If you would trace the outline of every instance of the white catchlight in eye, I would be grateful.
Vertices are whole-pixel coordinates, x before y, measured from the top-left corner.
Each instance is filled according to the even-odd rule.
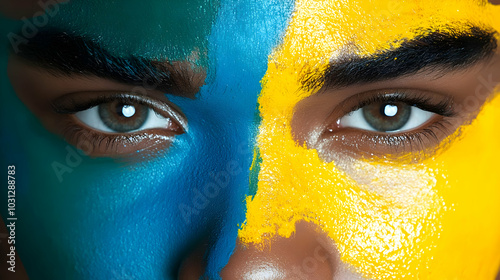
[[[374,103],[351,112],[340,119],[339,122],[340,127],[347,128],[355,128],[368,131],[374,131],[388,133],[402,132],[418,128],[430,120],[435,114],[431,112],[423,110],[415,106],[408,105],[404,103],[401,102],[397,103]]]
[[[127,133],[156,128],[169,128],[173,121],[169,118],[166,118],[158,114],[152,109],[144,105],[138,104],[123,104],[117,101],[115,102],[106,103],[75,113],[75,117],[84,124],[92,128],[103,132],[114,133]]]

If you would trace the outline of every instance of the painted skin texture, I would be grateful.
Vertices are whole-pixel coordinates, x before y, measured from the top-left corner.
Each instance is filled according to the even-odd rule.
[[[209,242],[205,274],[215,280],[236,245],[238,225],[244,221],[245,197],[248,193],[248,174],[252,159],[252,149],[258,124],[257,99],[269,55],[278,42],[292,9],[292,3],[271,1],[246,1],[217,3],[211,0],[201,3],[187,2],[173,11],[169,1],[148,1],[140,4],[136,1],[73,1],[59,5],[59,10],[42,30],[56,28],[102,42],[112,55],[133,54],[149,59],[182,59],[196,52],[200,58],[199,65],[206,68],[207,79],[194,100],[165,93],[166,97],[178,106],[189,122],[187,132],[176,137],[168,150],[131,162],[83,155],[57,135],[51,132],[19,101],[7,76],[7,40],[2,46],[1,69],[2,73],[2,165],[16,165],[18,175],[16,192],[17,216],[22,221],[16,227],[17,251],[31,279],[176,279],[179,265],[190,250],[201,242]],[[50,85],[63,84],[69,87],[61,93],[75,92],[74,79],[82,81],[84,91],[109,90],[123,90],[124,84],[110,84],[88,77],[56,75],[56,81],[39,87],[50,93],[57,91]],[[24,22],[2,19],[2,38],[7,39],[7,34],[21,30]],[[72,171],[62,173],[60,182],[53,167],[55,162],[65,165]],[[197,23],[172,25],[169,13]],[[39,84],[24,77],[20,84]],[[152,10],[161,13],[155,17],[148,16]],[[7,207],[2,207],[2,217],[7,217]],[[6,192],[1,192],[2,201],[7,201]],[[46,69],[34,69],[49,76]],[[215,183],[218,187],[218,194],[211,188]],[[33,91],[27,99],[34,99],[36,95]],[[198,195],[208,190],[210,196]],[[172,32],[180,33],[172,40]]]
[[[295,231],[295,221],[305,220],[318,225],[335,243],[342,259],[356,272],[373,279],[493,279],[500,263],[500,211],[498,205],[500,178],[494,173],[499,154],[496,145],[500,136],[493,126],[500,121],[500,100],[491,99],[472,123],[463,126],[429,157],[417,162],[407,162],[405,154],[398,160],[366,158],[349,161],[339,168],[340,162],[325,162],[317,151],[298,144],[293,137],[291,124],[295,106],[315,91],[302,89],[301,81],[305,73],[321,75],[330,59],[347,54],[362,57],[400,46],[401,42],[430,31],[454,29],[467,32],[466,22],[500,31],[499,8],[473,1],[448,1],[441,3],[425,1],[308,1],[284,4],[280,1],[260,1],[189,3],[179,9],[199,24],[195,26],[176,23],[171,29],[172,20],[162,11],[173,11],[168,2],[152,1],[140,7],[133,1],[76,1],[61,5],[61,12],[51,19],[47,28],[54,27],[91,38],[116,56],[134,55],[159,60],[181,60],[197,54],[196,64],[206,68],[207,78],[195,100],[165,94],[185,114],[188,121],[187,132],[177,137],[167,151],[131,163],[84,156],[60,182],[51,167],[54,162],[66,163],[71,145],[47,130],[16,97],[6,73],[7,57],[1,57],[2,85],[2,164],[14,164],[22,176],[17,179],[17,216],[24,221],[17,228],[18,251],[31,279],[175,279],[178,266],[197,243],[209,243],[205,253],[206,277],[216,279],[233,251],[237,237],[244,243],[264,246],[278,235],[288,237]],[[217,181],[217,174],[223,171],[232,173],[228,182],[207,204],[198,194]],[[6,24],[4,34],[21,27],[21,22]],[[354,172],[371,174],[361,184]],[[151,10],[160,12],[157,16],[148,16]],[[138,15],[131,21],[125,14]]]
[[[305,90],[301,81],[314,70],[317,76],[324,72],[329,62],[346,55],[364,57],[400,47],[403,41],[437,31],[467,32],[470,25],[482,26],[500,30],[499,8],[482,2],[464,1],[298,1],[283,43],[272,55],[267,72],[262,81],[263,89],[259,99],[259,109],[262,117],[257,144],[261,158],[256,195],[247,197],[246,221],[239,233],[242,243],[272,247],[272,238],[277,235],[288,237],[294,232],[296,221],[305,220],[317,224],[336,244],[343,262],[350,264],[352,269],[370,279],[494,279],[500,263],[500,177],[496,174],[500,152],[497,147],[500,134],[494,125],[500,121],[500,99],[496,97],[486,103],[477,119],[471,123],[466,122],[427,157],[411,163],[412,154],[399,155],[397,159],[379,158],[360,158],[338,167],[343,162],[324,162],[316,150],[299,145],[293,138],[292,118],[296,104],[319,89]],[[362,178],[353,179],[355,174],[363,174]]]

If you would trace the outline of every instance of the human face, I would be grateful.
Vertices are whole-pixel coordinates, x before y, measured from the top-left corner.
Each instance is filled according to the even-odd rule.
[[[4,33],[12,48],[2,56],[2,115],[2,164],[16,166],[16,249],[31,279],[193,279],[204,273],[208,278],[239,279],[381,279],[392,278],[465,279],[493,279],[500,265],[500,177],[494,172],[500,153],[494,123],[500,121],[500,100],[496,98],[500,76],[500,56],[497,47],[500,8],[485,2],[463,1],[310,1],[199,1],[179,2],[94,1],[51,2],[44,19],[6,21]],[[7,225],[7,206],[1,212]]]

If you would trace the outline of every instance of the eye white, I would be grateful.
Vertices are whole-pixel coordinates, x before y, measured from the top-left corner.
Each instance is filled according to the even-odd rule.
[[[115,133],[123,133],[125,132],[118,132],[110,128],[104,123],[99,114],[99,106],[95,106],[88,109],[78,112],[74,114],[76,118],[86,125],[92,128],[102,132]],[[126,132],[124,133],[132,132],[155,128],[168,128],[171,124],[171,118],[166,118],[158,114],[152,109],[149,108],[148,116],[146,120],[142,126],[137,129],[131,130]],[[134,115],[136,111],[135,106],[123,106],[122,110],[122,114],[126,117],[130,117]]]
[[[436,114],[431,112],[423,110],[415,106],[411,106],[411,111],[410,116],[408,120],[400,129],[391,131],[384,131],[391,133],[402,132],[414,129],[424,124],[432,118]],[[360,108],[342,117],[339,121],[339,125],[345,128],[349,127],[369,131],[379,131],[374,128],[368,123],[363,114],[363,108]],[[397,106],[390,105],[386,105],[384,109],[384,113],[388,116],[394,116],[397,114],[398,110]]]

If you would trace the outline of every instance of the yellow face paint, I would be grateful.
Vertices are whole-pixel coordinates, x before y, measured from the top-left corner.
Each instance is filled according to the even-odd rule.
[[[292,138],[291,121],[296,103],[315,92],[303,89],[301,81],[314,70],[324,71],[330,60],[343,56],[366,56],[397,48],[404,41],[436,31],[466,32],[472,25],[500,31],[500,7],[477,1],[322,1],[304,0],[297,3],[295,12],[282,44],[271,57],[259,101],[262,120],[258,142],[261,160],[257,194],[247,198],[247,220],[238,234],[244,243],[266,244],[275,233],[287,237],[294,231],[295,221],[306,220],[318,224],[335,242],[343,260],[364,276],[375,279],[493,279],[500,264],[500,178],[497,171],[500,159],[500,131],[494,127],[500,122],[500,96],[487,103],[474,122],[460,128],[461,133],[450,136],[453,143],[439,150],[434,156],[417,163],[397,163],[379,160],[358,160],[350,171],[340,170],[335,162],[327,163],[320,159],[316,150],[301,147]],[[360,181],[355,174],[370,174]]]

